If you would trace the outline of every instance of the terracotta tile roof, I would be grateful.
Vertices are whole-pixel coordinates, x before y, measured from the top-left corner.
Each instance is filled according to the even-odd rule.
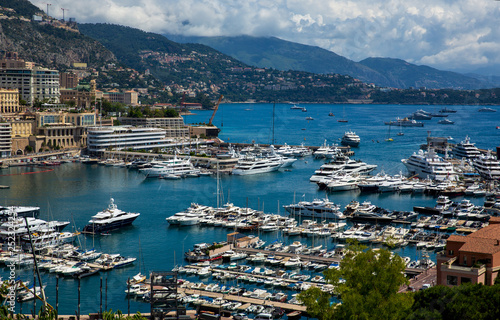
[[[496,217],[490,217],[489,222],[489,224],[500,224],[500,216]]]
[[[472,238],[476,238],[495,239],[500,240],[500,224],[492,224],[494,225],[489,225],[481,229],[480,229],[473,233],[467,236],[467,238],[471,237]]]
[[[482,253],[487,254],[494,254],[500,251],[500,244],[498,240],[492,239],[471,238],[467,240],[467,242],[461,247],[459,251],[464,252]]]
[[[500,251],[500,224],[493,224],[485,227],[471,234],[464,236],[453,235],[448,238],[448,242],[463,243],[463,244],[459,250],[460,251],[490,254],[494,254]]]

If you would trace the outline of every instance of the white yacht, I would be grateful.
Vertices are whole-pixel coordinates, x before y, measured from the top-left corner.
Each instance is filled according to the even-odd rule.
[[[343,178],[333,180],[326,185],[326,189],[329,191],[333,192],[340,191],[346,191],[358,189],[358,185],[361,181],[361,179],[357,176],[346,175],[342,177]]]
[[[28,228],[32,234],[37,232],[42,229],[50,228],[56,231],[60,231],[70,223],[69,221],[50,221],[48,222],[44,220],[30,217],[25,218],[17,217],[4,222],[0,226],[0,238],[12,236],[17,237],[22,236],[28,234]]]
[[[355,147],[358,147],[360,143],[360,138],[355,132],[351,131],[346,131],[341,140],[341,144],[343,145]]]
[[[160,161],[152,161],[152,168],[146,168],[138,170],[145,174],[147,178],[174,176],[182,176],[199,174],[200,170],[195,168],[191,162],[189,158],[185,159],[180,159],[175,156],[173,158],[168,160]]]
[[[323,164],[318,170],[315,170],[314,174],[310,177],[310,182],[318,183],[322,179],[326,177],[336,173],[342,170],[346,165],[350,158],[342,154],[338,154],[338,155],[328,162]]]
[[[7,220],[8,216],[13,217],[15,216],[20,217],[31,217],[36,218],[39,216],[40,212],[40,207],[22,206],[10,206],[6,207],[0,206],[0,216],[1,220]]]
[[[473,166],[483,178],[488,179],[500,179],[500,162],[497,157],[497,156],[492,153],[489,149],[486,155],[482,155],[473,161]]]
[[[452,154],[455,158],[462,159],[462,158],[469,159],[475,159],[477,158],[482,154],[474,144],[470,142],[470,139],[467,135],[464,140],[457,144],[456,144],[452,150]]]
[[[90,219],[88,224],[83,229],[84,232],[93,234],[98,233],[106,232],[118,229],[124,226],[132,224],[135,219],[141,214],[139,213],[129,213],[118,209],[115,203],[112,197],[108,206],[105,210],[99,212]]]
[[[436,154],[434,150],[424,151],[420,149],[417,154],[415,152],[407,159],[403,159],[401,160],[406,167],[410,175],[416,175],[423,179],[428,178],[438,180],[442,180],[447,179],[452,180],[456,180],[457,177],[452,164]]]
[[[328,219],[345,219],[345,217],[340,210],[340,206],[332,202],[327,198],[323,199],[315,199],[312,201],[301,201],[296,204],[285,205],[284,207],[287,212],[291,215],[297,215],[302,217],[306,217]]]
[[[296,160],[296,159],[284,157],[276,154],[272,145],[271,148],[271,152],[266,155],[245,154],[242,158],[241,156],[231,174],[238,175],[247,175],[252,174],[265,173],[275,171],[283,167],[287,167],[292,165]]]

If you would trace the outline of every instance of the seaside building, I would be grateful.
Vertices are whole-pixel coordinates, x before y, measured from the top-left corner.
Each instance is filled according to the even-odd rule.
[[[35,114],[36,120],[36,135],[29,136],[29,143],[35,150],[39,150],[45,146],[59,147],[63,149],[68,148],[85,147],[87,143],[87,128],[92,127],[96,125],[96,114],[92,112],[72,113],[74,112],[39,112]]]
[[[30,106],[37,101],[48,101],[54,103],[58,103],[60,94],[59,89],[59,71],[36,66],[32,63],[19,59],[16,54],[11,54],[0,60],[0,88],[13,89],[17,89],[21,99],[25,100]]]
[[[437,285],[441,285],[454,286],[466,283],[492,285],[497,277],[500,269],[500,217],[491,217],[489,221],[489,225],[467,236],[451,235],[447,240],[445,253],[437,256]]]
[[[1,158],[8,157],[11,155],[11,148],[12,143],[11,134],[11,124],[8,122],[0,122],[0,156]]]
[[[175,145],[171,139],[166,139],[166,130],[158,128],[138,127],[128,126],[105,127],[96,127],[88,128],[88,151],[94,153],[100,153],[109,150],[125,150],[129,149],[136,150],[151,150],[155,148],[161,148],[170,147]]]
[[[184,119],[181,117],[175,117],[169,118],[165,117],[157,118],[139,118],[123,117],[119,117],[118,121],[123,125],[137,126],[153,128],[160,128],[165,129],[166,137],[173,138],[189,138],[189,127],[184,124]]]

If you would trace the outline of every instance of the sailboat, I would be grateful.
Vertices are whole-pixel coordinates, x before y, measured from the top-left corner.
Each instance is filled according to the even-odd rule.
[[[390,142],[394,141],[393,140],[390,136],[390,133],[391,125],[389,125],[387,137],[386,137],[385,141]]]
[[[342,123],[346,123],[349,121],[345,119],[345,106],[343,106],[343,115],[342,119],[338,119],[337,121]]]

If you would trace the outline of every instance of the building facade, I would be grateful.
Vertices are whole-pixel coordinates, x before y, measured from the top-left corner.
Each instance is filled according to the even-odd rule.
[[[98,153],[110,150],[125,150],[129,149],[136,150],[151,150],[155,148],[162,148],[172,146],[172,141],[166,138],[166,132],[164,129],[156,128],[137,127],[129,126],[116,126],[114,127],[98,127],[88,128],[88,143],[87,143],[89,152]]]
[[[2,158],[11,156],[12,142],[11,124],[8,122],[0,122],[0,157]]]
[[[132,90],[121,92],[117,90],[114,90],[106,92],[98,91],[96,93],[96,98],[99,99],[105,99],[113,103],[121,103],[127,105],[135,106],[139,105],[138,100],[138,94],[137,92]]]
[[[59,71],[40,67],[19,59],[4,59],[0,61],[0,88],[13,89],[17,89],[19,93],[19,99],[25,100],[30,106],[37,101],[48,101],[52,103],[58,103],[60,94],[59,89]]]
[[[437,285],[455,286],[467,283],[477,284],[492,285],[497,277],[500,269],[500,217],[491,217],[488,226],[466,236],[452,235],[448,238],[444,253],[437,256]]]
[[[95,80],[91,80],[89,84],[80,84],[73,87],[65,88],[60,89],[60,98],[61,102],[65,103],[73,101],[75,107],[89,109],[96,98],[96,84]]]
[[[184,124],[184,120],[182,117],[168,118],[164,117],[160,118],[139,118],[123,117],[119,117],[118,120],[122,125],[140,126],[145,127],[156,128],[160,128],[165,129],[166,133],[166,137],[173,138],[189,138],[189,127]]]
[[[80,113],[62,112],[40,112],[36,114],[36,134],[29,137],[30,141],[29,144],[37,151],[45,147],[60,148],[64,149],[69,148],[74,148],[85,147],[87,144],[87,128],[95,126],[96,122],[96,114],[91,112]]]
[[[20,107],[19,102],[19,93],[18,89],[6,89],[0,88],[0,114],[21,112],[25,109]]]

